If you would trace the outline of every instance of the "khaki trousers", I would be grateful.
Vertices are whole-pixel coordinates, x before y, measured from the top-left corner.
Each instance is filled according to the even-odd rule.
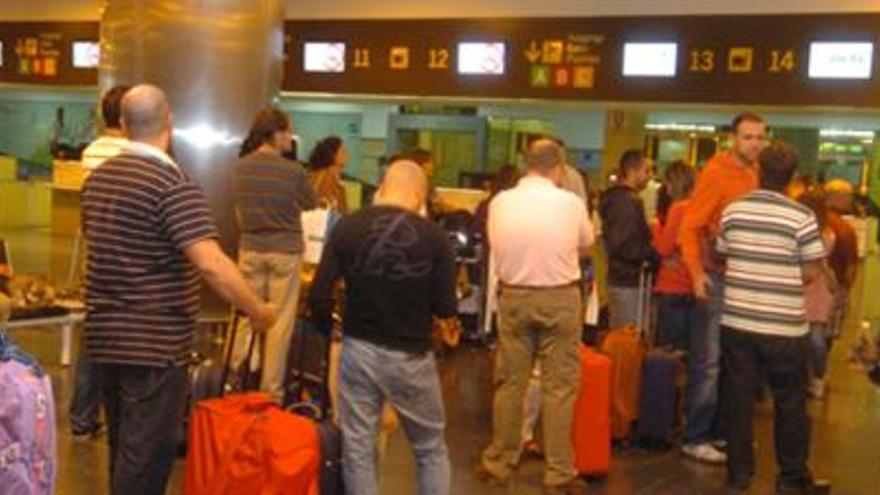
[[[503,289],[499,306],[499,333],[494,376],[493,440],[482,456],[483,466],[495,476],[507,478],[518,463],[522,447],[523,402],[536,359],[541,368],[541,411],[543,422],[546,461],[544,483],[551,486],[566,483],[576,476],[573,461],[572,426],[575,399],[579,389],[580,364],[578,350],[582,324],[582,302],[579,288],[573,287],[546,289]]]
[[[239,254],[239,267],[242,273],[259,298],[273,305],[276,315],[276,323],[265,335],[265,349],[261,349],[263,369],[260,384],[262,390],[272,395],[273,399],[280,403],[283,399],[288,353],[293,327],[295,323],[300,289],[300,271],[302,263],[302,255],[273,252],[260,252],[241,250]],[[238,328],[231,366],[235,369],[241,366],[246,354],[251,333],[250,322],[243,318]],[[259,353],[255,352],[255,361],[251,362],[252,370],[256,368]]]

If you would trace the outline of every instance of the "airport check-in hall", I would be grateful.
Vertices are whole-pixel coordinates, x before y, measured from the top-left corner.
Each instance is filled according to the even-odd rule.
[[[880,494],[880,278],[880,10],[870,2],[616,2],[376,2],[292,0],[38,0],[0,3],[0,495],[469,495]]]

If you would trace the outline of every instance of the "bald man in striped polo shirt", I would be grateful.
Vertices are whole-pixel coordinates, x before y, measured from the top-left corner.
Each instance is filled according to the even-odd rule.
[[[200,305],[200,275],[223,297],[250,316],[253,329],[263,331],[274,323],[273,309],[258,299],[233,263],[221,250],[205,197],[198,185],[185,174],[167,153],[172,134],[171,113],[165,94],[155,86],[142,85],[131,88],[122,101],[122,125],[128,139],[119,155],[104,162],[92,172],[84,185],[82,199],[82,229],[89,244],[86,287],[85,351],[96,366],[104,394],[108,419],[111,469],[110,488],[111,495],[152,495],[164,493],[179,441],[176,434],[183,419],[187,397],[187,365]]]

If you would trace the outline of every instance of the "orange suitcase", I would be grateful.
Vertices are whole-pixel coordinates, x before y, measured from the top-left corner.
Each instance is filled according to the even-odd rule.
[[[611,364],[609,358],[581,344],[580,349],[581,375],[580,391],[576,400],[573,427],[573,438],[576,469],[579,474],[590,477],[605,477],[609,472],[611,452],[610,413],[610,380]]]
[[[641,389],[642,369],[645,350],[640,338],[639,331],[634,325],[610,331],[601,344],[601,351],[611,359],[611,419],[612,437],[616,440],[628,439],[631,434],[632,424],[638,417],[640,406],[640,395]]]
[[[192,495],[318,495],[318,476],[320,468],[320,448],[318,432],[313,422],[307,418],[286,412],[273,403],[266,393],[247,393],[203,401],[197,404],[190,423],[189,438],[189,449],[186,460],[185,485],[184,494]]]

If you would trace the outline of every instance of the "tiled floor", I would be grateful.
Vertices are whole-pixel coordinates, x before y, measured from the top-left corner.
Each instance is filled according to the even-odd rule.
[[[880,389],[872,387],[864,376],[847,365],[848,345],[856,325],[851,325],[847,336],[834,348],[830,395],[825,401],[812,403],[809,409],[814,420],[812,462],[816,473],[834,480],[834,495],[879,495],[880,489]],[[527,461],[522,465],[513,484],[503,489],[484,486],[470,475],[470,468],[488,440],[491,429],[491,355],[486,349],[464,346],[442,360],[442,378],[448,414],[447,435],[454,469],[452,493],[456,495],[540,494],[541,462]],[[77,442],[68,433],[66,409],[70,398],[73,368],[61,368],[58,364],[60,338],[54,329],[35,329],[16,330],[12,336],[25,348],[36,355],[49,369],[56,392],[59,434],[58,449],[59,458],[58,495],[97,495],[106,493],[107,450],[102,440]],[[591,493],[629,495],[724,494],[724,470],[683,460],[677,451],[651,452],[634,450],[615,454],[608,480],[591,483]],[[383,495],[415,494],[413,461],[406,441],[399,432],[391,441],[389,454],[382,467]],[[774,470],[772,442],[772,406],[767,402],[758,409],[757,435],[759,466],[753,494],[772,493]],[[52,250],[44,246],[32,249],[15,249],[17,268],[47,269],[55,264],[63,274],[64,262],[50,262]],[[182,461],[176,467],[168,494],[181,494]],[[38,243],[49,238],[43,234],[31,234],[23,237]]]

